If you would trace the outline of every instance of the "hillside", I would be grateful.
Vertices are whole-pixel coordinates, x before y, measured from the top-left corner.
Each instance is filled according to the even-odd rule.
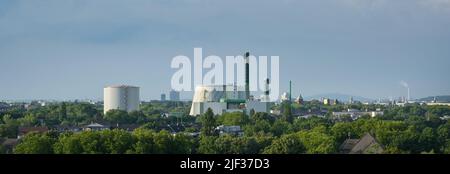
[[[355,96],[346,94],[334,93],[329,93],[327,94],[321,94],[310,96],[305,97],[306,100],[318,99],[325,98],[336,99],[340,101],[347,102],[352,96],[354,101],[359,101],[364,102],[373,101],[373,99],[368,98],[359,96]]]
[[[416,100],[419,101],[425,101],[429,102],[433,101],[435,97],[436,97],[437,102],[450,102],[450,95],[441,95],[443,96],[431,96],[419,99]]]

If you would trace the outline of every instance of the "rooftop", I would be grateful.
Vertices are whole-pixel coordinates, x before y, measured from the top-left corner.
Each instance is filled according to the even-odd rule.
[[[96,123],[92,123],[84,127],[91,128],[95,128],[93,127],[102,128],[106,126]]]
[[[105,87],[106,88],[140,88],[136,86],[126,85],[113,85]]]

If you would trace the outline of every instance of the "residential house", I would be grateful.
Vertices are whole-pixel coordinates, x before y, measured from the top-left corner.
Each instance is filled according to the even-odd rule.
[[[367,133],[360,139],[347,139],[340,147],[340,153],[345,154],[381,154],[385,151],[382,145],[378,143],[376,139],[369,133]]]

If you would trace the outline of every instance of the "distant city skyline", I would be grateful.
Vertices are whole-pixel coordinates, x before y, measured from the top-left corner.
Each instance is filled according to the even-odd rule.
[[[378,0],[270,1],[249,0],[244,2],[235,0],[221,1],[190,0],[172,1],[150,1],[134,0],[130,1],[108,0],[90,1],[86,0],[68,1],[55,0],[37,1],[16,0],[14,1],[0,1],[0,100],[21,100],[44,99],[66,100],[85,99],[103,99],[103,87],[116,84],[122,84],[140,86],[141,100],[159,100],[161,93],[169,94],[171,77],[176,70],[170,68],[170,62],[174,56],[181,55],[193,56],[193,48],[202,46],[205,57],[212,54],[220,56],[244,54],[246,50],[256,55],[280,56],[280,92],[288,91],[289,80],[293,81],[293,98],[301,93],[304,97],[330,93],[338,93],[364,97],[373,99],[407,97],[404,82],[409,84],[411,99],[440,95],[450,95],[450,82],[447,77],[450,72],[450,0],[408,0],[390,1]],[[181,99],[191,98],[193,93],[182,92]]]

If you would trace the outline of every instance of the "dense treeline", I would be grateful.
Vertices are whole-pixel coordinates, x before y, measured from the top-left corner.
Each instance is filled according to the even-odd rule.
[[[17,108],[13,108],[0,114],[0,138],[15,138],[18,134],[18,127],[46,126],[52,129],[62,126],[71,127],[71,126],[80,127],[89,124],[93,122],[108,123],[112,125],[121,124],[133,124],[144,125],[149,128],[157,130],[161,130],[165,128],[165,125],[175,123],[180,119],[186,122],[193,122],[196,118],[187,117],[189,103],[177,102],[153,103],[145,103],[141,105],[141,110],[139,111],[128,113],[116,110],[103,114],[102,107],[88,103],[70,103],[65,102],[57,104],[52,104],[45,106],[31,109]],[[168,118],[163,118],[160,114],[169,112],[178,112],[184,115],[182,118],[176,118],[172,117]]]
[[[14,149],[14,153],[23,154],[108,154],[188,154],[193,153],[193,139],[183,134],[173,135],[166,131],[156,132],[144,129],[138,129],[131,133],[123,130],[120,130],[88,131],[79,133],[65,133],[60,135],[56,135],[51,132],[43,134],[30,134],[25,137],[18,146]]]
[[[330,124],[320,118],[296,120],[295,124],[289,125],[287,132],[278,136],[274,136],[275,129],[267,128],[242,137],[229,135],[218,136],[214,135],[195,138],[182,133],[173,135],[166,131],[157,132],[146,129],[138,129],[133,132],[121,130],[90,131],[78,133],[66,133],[58,135],[52,132],[44,134],[28,134],[14,150],[15,153],[41,153],[82,154],[86,153],[115,154],[131,153],[136,154],[187,154],[194,153],[217,154],[293,154],[306,153],[317,154],[338,153],[338,146],[347,138],[348,132],[353,137],[358,138],[367,132],[372,132],[386,149],[386,153],[450,153],[450,143],[449,138],[450,126],[448,122],[435,128],[398,121],[391,121],[375,119],[361,119],[354,122]]]
[[[89,154],[93,153],[108,154],[189,154],[193,153],[208,154],[300,154],[304,153],[319,154],[339,153],[339,146],[348,138],[360,138],[367,133],[371,133],[384,148],[384,153],[415,153],[450,153],[450,122],[439,117],[450,115],[450,108],[446,106],[429,106],[411,105],[403,107],[386,107],[384,116],[372,118],[368,116],[355,120],[337,121],[328,117],[294,118],[289,106],[285,104],[278,106],[285,108],[281,116],[275,117],[265,113],[256,113],[250,110],[249,114],[237,113],[228,113],[218,116],[210,111],[198,118],[186,116],[183,119],[187,128],[176,134],[169,133],[164,125],[180,122],[179,118],[164,118],[159,112],[188,112],[185,106],[176,105],[150,104],[144,106],[141,112],[127,113],[116,111],[103,115],[101,110],[91,105],[66,103],[66,112],[62,112],[63,104],[31,111],[9,112],[1,114],[0,133],[2,137],[14,134],[12,125],[40,125],[40,121],[33,120],[44,119],[45,123],[49,124],[47,117],[54,118],[56,125],[79,121],[87,123],[100,120],[116,123],[133,123],[142,125],[140,129],[130,132],[118,129],[75,133],[58,133],[53,131],[43,134],[30,134],[20,140],[19,145],[14,149],[14,153],[22,153]],[[298,106],[294,105],[293,109],[319,109],[336,110],[348,108],[365,109],[375,109],[380,107],[375,105],[350,105],[325,106],[315,103]],[[244,136],[227,135],[219,135],[215,128],[219,125],[238,125],[242,127]],[[189,133],[201,131],[200,137],[192,137]],[[77,117],[85,118],[77,121]],[[52,107],[57,111],[50,111]]]

